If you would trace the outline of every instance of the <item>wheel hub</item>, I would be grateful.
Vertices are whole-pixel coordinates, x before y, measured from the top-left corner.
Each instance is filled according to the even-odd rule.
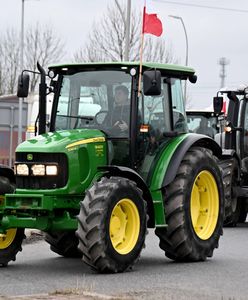
[[[219,211],[219,195],[217,185],[214,177],[210,172],[205,170],[199,173],[194,182],[191,194],[190,208],[192,224],[195,232],[198,237],[203,240],[206,240],[211,237],[216,227]]]
[[[5,249],[11,245],[14,240],[16,235],[17,229],[10,229],[6,231],[6,234],[0,234],[0,249]]]
[[[135,246],[137,242],[139,234],[140,228],[140,219],[138,210],[134,202],[129,199],[125,198],[117,203],[113,209],[110,220],[109,232],[111,241],[114,248],[119,254],[128,254]]]

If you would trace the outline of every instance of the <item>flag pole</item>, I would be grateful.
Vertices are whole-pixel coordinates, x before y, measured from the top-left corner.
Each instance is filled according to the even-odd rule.
[[[144,1],[144,7],[143,11],[142,26],[141,36],[140,51],[140,62],[139,71],[138,88],[138,97],[140,97],[141,91],[141,84],[142,68],[143,53],[144,37],[144,27],[145,21],[146,5],[146,1]]]

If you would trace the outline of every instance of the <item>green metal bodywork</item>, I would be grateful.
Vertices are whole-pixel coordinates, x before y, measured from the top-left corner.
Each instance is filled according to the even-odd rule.
[[[77,223],[74,215],[71,215],[67,212],[71,210],[78,212],[79,208],[79,203],[83,198],[84,192],[95,180],[101,176],[101,172],[97,170],[98,166],[107,165],[107,160],[105,136],[101,131],[95,130],[83,130],[78,130],[64,131],[45,134],[24,142],[16,148],[16,152],[33,153],[65,153],[68,159],[68,164],[69,178],[67,183],[63,188],[40,190],[16,189],[15,194],[7,194],[4,201],[0,202],[0,209],[1,231],[14,227],[35,228],[43,230],[54,229],[76,229]],[[63,210],[63,215],[53,213],[56,211]]]
[[[65,187],[59,189],[47,190],[38,190],[35,192],[39,193],[51,195],[81,194],[86,188],[88,188],[96,171],[98,166],[106,165],[106,143],[102,142],[97,142],[97,140],[101,140],[105,141],[105,136],[101,131],[95,130],[77,129],[79,130],[61,131],[44,134],[33,139],[24,142],[16,148],[16,152],[33,153],[31,152],[40,153],[38,152],[47,153],[65,153],[68,159],[69,179]],[[16,193],[27,193],[30,191],[24,190],[22,191],[17,188]]]
[[[164,201],[162,187],[163,189],[163,180],[168,168],[169,163],[175,152],[182,142],[187,138],[189,134],[184,134],[177,137],[170,139],[168,143],[166,144],[157,161],[152,172],[152,176],[150,186],[150,190],[152,197],[154,205],[155,218],[155,222],[156,226],[165,226],[166,222],[164,212]]]
[[[25,142],[18,146],[16,152],[44,152],[64,153],[68,156],[69,175],[69,179],[65,187],[48,190],[37,190],[17,189],[15,194],[7,194],[4,201],[0,205],[1,231],[14,227],[35,228],[46,231],[49,230],[68,230],[77,228],[77,221],[74,215],[68,213],[72,210],[77,213],[79,209],[79,202],[83,199],[85,191],[93,182],[101,177],[103,173],[98,170],[98,166],[103,166],[107,164],[107,141],[97,141],[97,139],[105,139],[104,134],[96,130],[77,130],[75,131],[64,131],[45,134]],[[186,134],[170,139],[158,156],[158,158],[152,166],[150,184],[149,189],[153,200],[156,226],[166,226],[164,211],[162,188],[162,183],[170,160],[179,145],[189,134]],[[61,210],[63,214],[56,214],[55,212]]]
[[[122,61],[124,62],[110,62],[100,63],[96,62],[88,63],[83,63],[61,64],[51,65],[50,64],[49,69],[60,69],[58,70],[69,68],[81,69],[94,68],[98,68],[100,65],[102,69],[110,69],[114,67],[139,67],[139,62],[128,62]],[[186,77],[195,73],[195,69],[185,66],[176,65],[172,64],[167,64],[148,62],[143,62],[142,64],[142,68],[145,69],[157,69],[161,70],[161,72],[165,71],[167,73],[172,73]]]

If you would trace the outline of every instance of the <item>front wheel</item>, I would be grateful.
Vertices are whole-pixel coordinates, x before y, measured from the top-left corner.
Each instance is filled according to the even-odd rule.
[[[7,266],[10,261],[15,261],[17,253],[22,250],[22,242],[25,237],[23,228],[12,228],[5,231],[7,232],[4,233],[0,233],[0,266]],[[0,176],[0,205],[4,198],[4,194],[9,193],[13,193],[15,188],[15,185],[8,178],[4,176]]]
[[[16,254],[20,251],[22,251],[22,242],[25,236],[24,233],[24,229],[22,228],[15,229],[14,227],[13,229],[8,229],[5,234],[0,234],[0,266],[7,266],[8,264],[11,260],[15,261],[16,257]]]
[[[179,261],[203,261],[208,257],[212,256],[214,249],[218,247],[218,243],[222,230],[224,214],[224,197],[221,173],[210,151],[199,147],[194,147],[189,149],[182,161],[174,181],[165,189],[164,194],[165,214],[168,227],[164,228],[158,228],[154,231],[160,239],[160,247],[165,251],[165,255],[171,259]]]
[[[147,219],[145,202],[142,196],[142,192],[133,181],[124,178],[116,177],[107,178],[103,177],[100,181],[95,183],[87,192],[85,198],[81,203],[80,213],[78,217],[79,224],[78,225],[77,235],[79,239],[79,248],[83,254],[83,261],[101,273],[111,273],[122,272],[131,267],[137,260],[144,245]]]

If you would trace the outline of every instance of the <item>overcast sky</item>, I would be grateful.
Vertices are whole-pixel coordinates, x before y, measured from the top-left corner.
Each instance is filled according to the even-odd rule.
[[[161,0],[146,0],[152,3],[148,7],[157,13],[163,24],[163,37],[168,44],[172,46],[176,56],[181,64],[185,64],[185,35],[180,20],[172,19],[167,15],[176,15],[182,18],[186,27],[189,45],[189,65],[195,69],[199,79],[195,85],[188,83],[188,90],[191,100],[191,105],[195,108],[204,108],[210,105],[220,86],[220,66],[218,62],[221,57],[227,58],[229,63],[226,67],[226,76],[225,85],[229,87],[236,87],[242,84],[248,84],[248,40],[247,36],[248,20],[248,0],[173,0],[169,1]],[[65,42],[68,58],[82,46],[88,35],[93,22],[98,21],[107,10],[107,4],[112,4],[114,0],[25,0],[25,26],[38,22],[42,25],[51,25],[59,37]],[[0,29],[2,34],[9,27],[21,29],[21,6],[22,0],[0,0],[1,5],[0,14]],[[230,9],[242,10],[245,12],[180,5],[174,3],[180,3],[207,6]],[[132,7],[142,11],[144,0],[132,0]]]

